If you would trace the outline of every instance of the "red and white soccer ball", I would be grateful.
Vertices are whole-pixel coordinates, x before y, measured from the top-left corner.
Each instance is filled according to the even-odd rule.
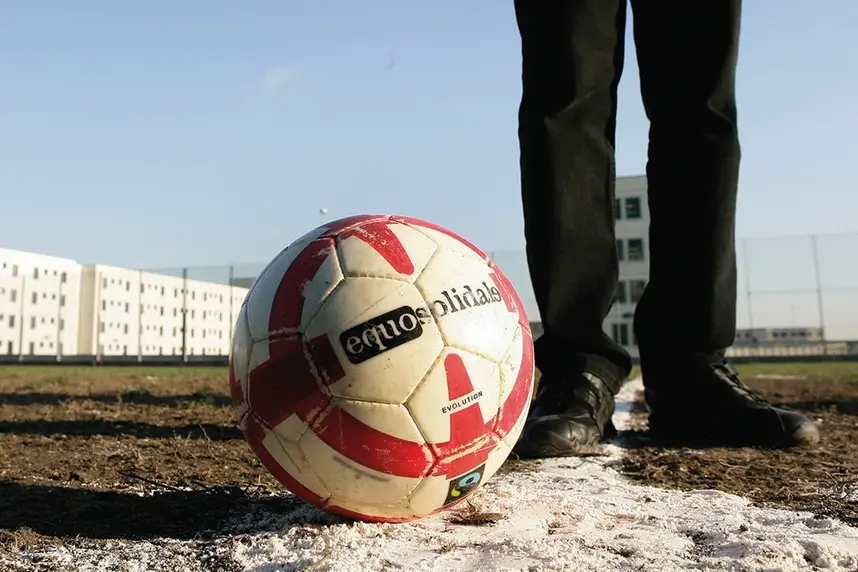
[[[266,468],[294,494],[331,512],[359,520],[401,522],[430,515],[466,497],[489,479],[506,459],[521,431],[529,406],[534,375],[532,334],[520,299],[505,275],[474,245],[444,228],[414,218],[366,215],[336,220],[302,237],[280,253],[260,275],[248,295],[238,316],[230,360],[230,387],[238,422],[248,443]]]

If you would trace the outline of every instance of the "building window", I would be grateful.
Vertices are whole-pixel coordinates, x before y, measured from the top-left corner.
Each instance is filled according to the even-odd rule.
[[[644,243],[643,239],[628,239],[628,261],[644,261]]]
[[[629,344],[629,327],[627,323],[613,323],[612,326],[612,339],[617,343],[622,346],[627,347]]]
[[[618,261],[625,261],[625,248],[624,241],[620,239],[616,239],[616,245],[617,255]]]
[[[614,204],[614,212],[615,220],[621,220],[622,218],[622,203],[620,199],[615,199]]]
[[[9,326],[10,328],[14,328],[15,326],[15,317],[14,315],[10,315],[9,318]]]
[[[38,293],[34,292],[32,295],[32,304],[36,304],[38,300]]]
[[[15,301],[16,303],[17,295],[17,290],[15,289],[11,289],[10,292],[10,301],[14,303]]]
[[[30,329],[35,329],[36,327],[36,319],[35,317],[31,317],[30,320]]]
[[[38,279],[39,277],[39,270],[38,268],[34,268],[33,271],[33,277],[34,279]]]
[[[619,332],[620,336],[619,343],[622,346],[627,347],[629,344],[629,328],[627,323],[620,323],[619,326]]]
[[[66,272],[62,272],[60,279],[61,283],[66,283],[67,281],[67,274]]]
[[[623,304],[628,302],[627,283],[624,281],[620,281],[617,286],[616,298],[616,302]]]
[[[61,295],[59,301],[59,305],[62,307],[64,307],[66,302],[66,298],[65,295]]]
[[[627,219],[640,219],[642,216],[642,208],[641,198],[637,197],[631,197],[625,199],[625,213]]]
[[[639,302],[644,291],[645,290],[646,282],[645,280],[633,280],[629,282],[629,297],[632,302],[635,303]]]

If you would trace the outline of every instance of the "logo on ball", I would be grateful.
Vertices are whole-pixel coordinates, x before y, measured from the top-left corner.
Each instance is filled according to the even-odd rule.
[[[423,332],[421,320],[431,320],[426,310],[421,308],[414,309],[407,306],[402,306],[344,331],[340,336],[340,342],[350,362],[354,364],[358,364],[363,362],[420,337]]]
[[[450,481],[448,492],[444,505],[445,506],[454,502],[460,500],[476,489],[480,485],[485,469],[485,463],[469,473],[458,477]]]

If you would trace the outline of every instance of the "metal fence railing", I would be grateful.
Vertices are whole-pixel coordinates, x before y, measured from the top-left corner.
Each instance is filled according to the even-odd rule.
[[[233,323],[246,293],[264,263],[166,269],[133,270],[101,266],[84,266],[75,271],[43,269],[35,274],[0,275],[0,356],[179,356],[186,357],[227,355],[230,347]],[[858,237],[854,234],[741,240],[737,245],[739,271],[737,321],[739,329],[798,329],[819,330],[820,339],[805,343],[792,340],[764,343],[753,351],[798,354],[858,351]],[[520,293],[532,321],[538,321],[538,312],[529,280],[526,260],[522,249],[489,252]],[[739,354],[750,352],[746,344],[733,351]]]

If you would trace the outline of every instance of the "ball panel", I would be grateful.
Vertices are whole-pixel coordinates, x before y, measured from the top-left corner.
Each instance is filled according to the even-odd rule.
[[[269,430],[261,444],[276,462],[279,467],[304,488],[311,491],[321,499],[327,499],[331,494],[326,488],[304,456],[299,444],[301,427],[306,431],[307,426],[294,416],[279,425],[276,429]],[[294,438],[297,434],[297,439],[285,439],[282,434],[287,434]],[[282,483],[288,486],[289,483]]]
[[[516,342],[512,344],[500,364],[502,384],[501,393],[504,397],[502,402],[500,415],[495,430],[501,438],[506,438],[522,418],[527,415],[532,395],[535,370],[534,361],[533,342],[529,328],[519,326],[517,331]]]
[[[313,431],[308,431],[300,440],[299,445],[303,455],[325,486],[326,490],[331,491],[332,503],[352,511],[375,514],[380,506],[398,505],[421,481],[421,476],[413,477],[395,476],[387,472],[382,472],[346,457],[341,452],[332,447]],[[390,516],[406,516],[411,514],[402,509],[404,514]]]
[[[231,349],[229,357],[229,387],[237,422],[240,422],[249,409],[247,398],[248,394],[249,370],[252,348],[254,344],[249,331],[246,316],[246,310],[244,305],[239,311],[233,333]]]
[[[452,231],[434,223],[411,217],[397,215],[391,217],[391,220],[403,223],[417,229],[435,242],[440,247],[455,250],[462,250],[470,256],[474,256],[482,260],[488,260],[487,255],[475,245],[463,237]]]
[[[493,473],[506,457],[506,449],[499,449],[504,458],[499,461],[497,456],[493,456],[493,452],[498,450],[499,442],[496,435],[491,434],[475,453],[471,453],[464,461],[452,458],[436,466],[431,475],[423,479],[409,496],[405,503],[414,514],[420,517],[424,517],[449,507],[463,500],[478,489],[489,477],[487,470]]]
[[[325,510],[349,519],[373,523],[404,523],[413,521],[417,519],[416,515],[411,514],[402,517],[388,516],[402,510],[402,503],[388,507],[372,507],[373,513],[364,513],[347,509],[334,503],[330,503],[325,506]]]
[[[422,233],[405,225],[384,220],[366,223],[358,227],[346,230],[337,235],[337,248],[342,267],[346,276],[361,277],[381,277],[413,282],[437,249],[437,245]]]
[[[381,431],[357,418],[337,403],[332,403],[310,426],[315,437],[340,456],[360,467],[369,469],[381,474],[410,478],[418,478],[428,473],[435,460],[431,450],[416,430],[411,431],[406,439]],[[407,418],[408,425],[399,431],[407,431],[408,426],[414,422]],[[392,406],[394,411],[398,411],[399,406]],[[352,404],[352,411],[359,406]]]
[[[512,450],[512,446],[501,440],[489,454],[485,464],[483,475],[480,485],[489,481],[506,461]]]
[[[323,506],[330,494],[301,454],[300,449],[293,451],[294,457],[287,454],[283,447],[283,443],[289,446],[288,442],[278,440],[275,435],[274,440],[268,439],[269,429],[259,418],[252,414],[246,416],[247,422],[243,430],[246,440],[259,460],[277,480],[293,493],[310,503],[319,506]],[[298,459],[299,463],[295,464],[294,459]]]
[[[458,347],[496,361],[501,359],[512,339],[519,317],[515,311],[511,311],[504,290],[500,288],[497,275],[485,261],[476,258],[463,256],[460,251],[445,248],[437,252],[415,283],[427,300],[447,345]]]
[[[268,320],[268,337],[275,335],[283,335],[297,331],[303,331],[304,322],[310,320],[324,298],[343,277],[337,260],[334,240],[330,238],[320,238],[306,245],[283,274],[278,285],[271,304]]]
[[[268,338],[270,317],[276,294],[285,275],[295,260],[304,250],[310,242],[295,242],[276,256],[257,278],[247,296],[244,303],[247,309],[247,317],[252,339],[257,342]]]
[[[368,223],[386,221],[390,219],[389,215],[371,214],[360,214],[341,218],[327,222],[320,227],[325,230],[323,236],[329,237],[333,237],[348,230]]]
[[[463,446],[492,432],[500,400],[501,379],[498,365],[476,355],[450,348],[445,348],[439,359],[407,401],[407,407],[425,439],[432,445]]]
[[[372,429],[400,440],[407,441],[422,445],[426,441],[412,418],[410,413],[404,405],[389,404],[338,398],[333,398],[332,403],[357,421]],[[385,453],[391,454],[395,451],[386,451]],[[362,446],[368,446],[368,443],[363,443]],[[323,423],[320,419],[317,424]]]
[[[255,346],[267,346],[269,358],[252,369],[250,373],[249,393],[248,397],[251,411],[269,427],[276,427],[292,415],[296,415],[305,422],[310,422],[326,407],[330,399],[317,379],[313,366],[309,359],[306,344],[302,338],[294,337],[275,339],[265,342],[258,342]]]
[[[376,278],[346,278],[326,300],[305,331],[308,338],[329,340],[332,352],[343,371],[343,376],[329,384],[329,392],[340,397],[387,403],[403,403],[419,383],[443,348],[443,341],[435,323],[429,315],[421,295],[413,285],[402,281]]]
[[[501,441],[505,447],[506,447],[511,451],[519,440],[527,420],[527,416],[528,408],[525,408],[524,412],[520,415],[518,419],[508,431],[502,436]]]
[[[493,264],[493,281],[499,290],[510,312],[517,314],[519,324],[529,331],[530,327],[529,321],[525,307],[517,291],[508,278],[498,266]]]
[[[304,281],[300,291],[303,299],[300,312],[300,321],[298,327],[301,331],[305,329],[331,291],[344,279],[335,248],[325,248],[320,250],[319,256],[325,256],[315,272]],[[276,298],[274,311],[280,308],[280,301]],[[286,327],[291,326],[287,316]],[[297,264],[301,259],[296,260]]]

